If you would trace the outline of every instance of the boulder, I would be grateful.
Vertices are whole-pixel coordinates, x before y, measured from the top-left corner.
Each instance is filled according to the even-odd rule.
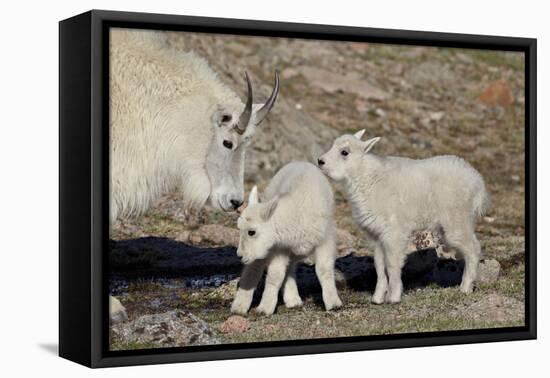
[[[524,311],[525,306],[524,303],[516,299],[493,293],[471,304],[461,306],[452,312],[450,317],[455,316],[462,317],[476,321],[509,322],[516,321],[524,319],[525,314]]]
[[[497,260],[493,259],[485,259],[480,262],[478,270],[478,282],[485,283],[491,283],[495,282],[498,278],[500,273],[500,264]]]
[[[180,310],[176,310],[168,312],[141,316],[131,322],[119,323],[111,326],[111,338],[121,345],[134,344],[141,344],[162,347],[179,347],[195,345],[202,345],[219,344],[219,340],[215,336],[213,331],[205,322],[189,312]]]
[[[491,106],[510,106],[514,100],[512,92],[509,85],[506,81],[501,79],[490,83],[484,90],[479,97],[479,99],[483,104]]]
[[[342,74],[314,67],[305,66],[300,68],[300,72],[306,79],[310,85],[317,87],[329,93],[333,93],[342,92],[354,94],[365,99],[379,100],[384,100],[389,96],[384,91],[371,85],[363,78],[359,75],[354,73]]]

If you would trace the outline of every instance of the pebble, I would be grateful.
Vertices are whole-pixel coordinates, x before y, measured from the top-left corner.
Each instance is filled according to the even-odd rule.
[[[250,322],[245,318],[237,315],[233,315],[228,318],[219,328],[222,333],[243,333],[248,330],[250,326]]]

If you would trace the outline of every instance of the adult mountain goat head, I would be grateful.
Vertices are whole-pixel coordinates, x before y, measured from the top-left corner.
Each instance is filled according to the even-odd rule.
[[[244,191],[243,184],[244,163],[246,150],[255,131],[257,126],[264,120],[275,102],[279,89],[279,81],[277,72],[275,76],[275,85],[270,97],[265,104],[253,104],[253,94],[251,82],[247,74],[245,73],[247,85],[247,99],[244,109],[233,110],[229,107],[222,105],[212,114],[212,124],[216,133],[207,153],[206,164],[206,171],[211,182],[210,202],[213,207],[226,211],[237,209],[243,202]]]
[[[247,88],[244,104],[235,92],[222,82],[204,59],[191,52],[185,52],[170,46],[163,32],[112,29],[110,37],[110,104],[111,170],[111,221],[120,217],[140,215],[163,193],[178,190],[182,192],[184,201],[189,207],[201,207],[208,202],[217,210],[232,211],[242,204],[244,195],[243,180],[245,154],[258,125],[265,119],[275,103],[279,90],[279,78],[275,72],[275,84],[271,94],[265,103],[254,103],[251,81],[246,72],[244,77]]]

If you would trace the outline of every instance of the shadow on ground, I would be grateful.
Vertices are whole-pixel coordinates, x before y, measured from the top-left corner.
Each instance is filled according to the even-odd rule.
[[[145,237],[120,241],[111,241],[110,267],[111,279],[122,279],[130,281],[138,279],[164,279],[168,278],[187,279],[191,282],[205,281],[203,287],[208,287],[210,282],[220,284],[219,280],[211,280],[212,276],[233,277],[240,274],[242,266],[233,246],[214,248],[200,248],[170,239],[158,237]],[[460,284],[463,268],[463,262],[438,258],[435,250],[425,250],[410,254],[403,270],[403,281],[406,289],[435,284],[443,287],[454,286]],[[352,254],[336,259],[337,283],[357,291],[372,291],[377,283],[373,257]],[[297,280],[301,294],[305,296],[320,293],[321,289],[315,274],[314,267],[301,263],[297,269]]]
[[[41,349],[49,353],[57,356],[59,353],[59,349],[58,344],[54,343],[41,343],[37,346]]]

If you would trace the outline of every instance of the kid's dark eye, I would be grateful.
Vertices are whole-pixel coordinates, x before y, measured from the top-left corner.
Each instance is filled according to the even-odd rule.
[[[350,153],[346,150],[342,150],[341,153],[342,156],[348,156],[349,154]]]
[[[229,149],[232,149],[233,145],[234,144],[230,141],[226,140],[223,141],[223,146]]]
[[[248,233],[249,236],[254,236],[256,233],[256,231],[254,230],[249,230]]]
[[[232,117],[231,115],[223,115],[221,121],[224,123],[231,121]]]

